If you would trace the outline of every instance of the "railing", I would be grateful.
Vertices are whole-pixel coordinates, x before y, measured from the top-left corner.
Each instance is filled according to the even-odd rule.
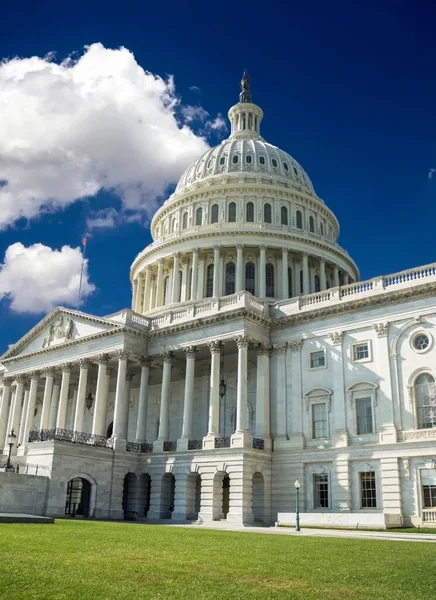
[[[164,441],[163,446],[163,451],[166,452],[175,452],[177,449],[177,442],[175,441]]]
[[[202,448],[202,440],[188,440],[188,450],[201,450]]]
[[[35,431],[31,431],[29,435],[29,443],[35,442],[54,441],[64,441],[74,443],[90,445],[99,447],[112,448],[113,446],[112,441],[104,436],[97,435],[89,433],[75,431],[57,428],[49,429]]]
[[[431,510],[425,510],[425,508],[422,512],[422,521],[426,523],[435,523],[436,525],[436,511],[435,509]]]
[[[264,439],[260,438],[253,438],[252,443],[252,445],[253,449],[262,450],[264,450],[265,445],[264,444]]]
[[[214,447],[215,449],[228,448],[230,447],[230,437],[216,437],[214,441]]]
[[[127,441],[126,447],[126,451],[128,452],[141,453],[152,453],[153,451],[153,445],[148,443],[128,442]]]
[[[51,473],[51,469],[47,465],[43,465],[23,463],[17,462],[12,459],[11,463],[14,470],[17,474],[32,475],[37,476],[50,477]],[[0,470],[5,469],[7,462],[7,460],[0,462]]]

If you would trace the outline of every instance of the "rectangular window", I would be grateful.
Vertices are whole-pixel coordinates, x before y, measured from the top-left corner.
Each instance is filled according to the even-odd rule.
[[[361,472],[360,475],[361,504],[361,508],[377,508],[376,495],[376,487],[375,472]]]
[[[322,349],[322,351],[318,351],[310,353],[310,368],[313,369],[323,367],[325,366],[325,353]]]
[[[329,508],[329,499],[328,478],[328,474],[314,474],[314,508]]]
[[[357,433],[358,435],[374,433],[373,432],[372,403],[370,398],[360,398],[356,400]]]
[[[355,361],[359,361],[364,360],[369,358],[369,346],[368,342],[361,342],[363,343],[354,344],[353,347],[353,360]]]
[[[436,508],[436,469],[421,469],[421,479],[423,498],[423,508]]]
[[[317,404],[312,404],[312,432],[313,438],[321,438],[328,437],[327,405],[324,403]]]

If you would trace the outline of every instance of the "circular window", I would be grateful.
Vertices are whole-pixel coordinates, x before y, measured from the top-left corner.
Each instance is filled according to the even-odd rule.
[[[421,352],[422,352],[428,349],[430,345],[430,340],[427,334],[423,333],[419,333],[413,338],[412,343],[413,347],[416,351]]]
[[[275,169],[276,168],[278,164],[276,159],[272,159],[272,165]]]

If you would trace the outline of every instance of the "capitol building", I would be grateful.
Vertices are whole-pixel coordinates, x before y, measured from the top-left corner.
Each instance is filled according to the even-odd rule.
[[[383,527],[436,524],[436,263],[360,282],[358,265],[338,243],[339,221],[317,193],[307,173],[291,155],[268,142],[260,135],[264,111],[252,101],[248,74],[243,74],[239,102],[230,108],[231,136],[187,166],[174,192],[157,211],[151,222],[152,242],[134,260],[130,271],[132,307],[104,317],[65,308],[54,309],[0,358],[0,447],[7,456],[10,430],[18,434],[12,450],[12,463],[19,466],[21,490],[27,490],[24,507],[12,490],[0,490],[0,509],[108,519],[195,521],[201,523],[223,520],[239,524],[295,523],[297,480],[302,524]]]

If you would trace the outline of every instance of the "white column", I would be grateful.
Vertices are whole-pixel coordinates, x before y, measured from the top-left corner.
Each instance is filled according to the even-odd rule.
[[[146,313],[147,311],[151,309],[151,269],[146,267],[145,271],[144,294],[142,309],[142,313]]]
[[[208,344],[211,354],[210,392],[209,403],[208,436],[219,436],[219,405],[220,399],[219,395],[220,371],[221,343],[215,340]]]
[[[220,296],[220,246],[214,246],[214,260],[213,283],[213,297],[215,298]]]
[[[74,426],[75,414],[77,404],[78,386],[78,382],[77,379],[74,383],[73,388],[73,393],[71,411],[69,428],[70,430],[74,430]]]
[[[59,404],[59,399],[61,382],[61,378],[57,375],[55,375],[53,383],[53,387],[51,400],[49,416],[49,426],[48,424],[49,429],[54,429],[56,426],[58,406]]]
[[[286,412],[287,412],[286,401],[286,343],[282,345],[275,345],[273,348],[276,355],[275,362],[276,370],[274,374],[276,385],[276,409],[277,413],[276,418],[276,437],[280,439],[286,439],[286,433],[287,421]]]
[[[193,409],[194,387],[195,357],[198,349],[194,346],[190,346],[184,349],[186,360],[185,391],[184,389],[184,408],[183,417],[182,438],[190,439],[192,436],[192,421]]]
[[[132,292],[133,290],[132,299],[132,310],[138,312],[138,304],[139,304],[138,300],[138,296],[140,296],[139,288],[138,283],[138,279],[134,279],[132,283]]]
[[[266,296],[266,246],[260,246],[259,274],[259,298],[265,298]]]
[[[128,351],[121,350],[117,352],[118,362],[118,368],[116,388],[114,413],[113,430],[114,443],[118,440],[127,441],[126,405],[127,401],[126,396],[126,384],[127,362],[130,355]]]
[[[338,287],[339,285],[339,271],[337,265],[334,265],[333,268],[333,285],[334,287]]]
[[[188,261],[186,257],[182,257],[182,271],[181,290],[180,299],[181,297],[181,302],[185,302],[185,301],[189,300],[188,293],[188,276],[189,268]]]
[[[131,388],[131,384],[135,374],[133,371],[127,371],[126,374],[125,397],[126,395],[125,411],[126,433],[126,440],[130,439],[129,438],[129,418],[130,406]],[[135,435],[136,433],[136,427],[135,429]]]
[[[244,272],[243,249],[243,245],[238,244],[236,247],[237,251],[236,270],[236,292],[244,290]]]
[[[0,450],[6,448],[6,437],[10,432],[7,431],[8,411],[9,407],[9,403],[11,395],[11,380],[7,379],[8,380],[3,380],[3,386],[2,384],[3,391],[1,399],[0,410]]]
[[[177,252],[173,256],[173,265],[172,284],[171,299],[171,303],[177,303],[179,298],[179,257]]]
[[[30,385],[29,396],[26,415],[25,416],[25,424],[22,441],[23,445],[26,446],[28,442],[30,431],[33,425],[36,399],[38,385],[39,373],[35,371],[30,373],[31,381],[30,379]]]
[[[159,432],[158,441],[168,441],[169,437],[169,410],[171,395],[171,370],[174,353],[170,351],[163,353],[163,371],[161,391],[160,419],[159,426]]]
[[[24,399],[20,422],[19,432],[17,440],[17,445],[20,446],[23,444],[24,435],[26,423],[26,419],[29,397],[29,387],[30,383],[26,382],[24,385]]]
[[[248,374],[247,370],[248,364],[248,338],[243,335],[235,337],[235,341],[238,347],[238,369],[237,392],[236,433],[243,433],[247,431],[248,427],[247,419],[248,413]]]
[[[198,281],[197,294],[197,299],[203,299],[204,295],[204,286],[205,264],[205,255],[202,253],[199,257]],[[194,278],[194,274],[193,272],[193,276]]]
[[[62,366],[62,379],[61,383],[59,405],[57,417],[56,428],[59,429],[66,429],[66,418],[68,401],[70,380],[71,376],[71,365],[68,363],[64,363]]]
[[[349,275],[346,271],[345,273],[344,271],[343,276],[344,285],[348,285],[349,283]]]
[[[199,266],[198,268],[199,260],[199,252],[198,248],[194,248],[192,252],[192,270],[191,293],[191,300],[196,300],[198,292],[199,270]]]
[[[310,293],[309,284],[309,274],[308,259],[308,255],[307,253],[303,253],[302,257],[303,275],[303,295],[309,294]]]
[[[257,371],[256,394],[256,410],[255,437],[270,437],[270,346],[266,344],[258,344],[257,349]]]
[[[282,248],[282,299],[289,299],[289,281],[288,274],[289,276],[288,265],[288,248]]]
[[[325,259],[321,258],[320,261],[320,290],[323,291],[327,289],[326,280],[326,278]]]
[[[164,293],[163,276],[164,262],[162,258],[158,260],[158,267],[156,287],[156,306],[162,306],[164,302]]]
[[[42,410],[41,414],[40,427],[41,430],[48,428],[50,407],[51,400],[53,387],[54,371],[53,369],[49,367],[44,371],[45,379],[45,386],[43,400]]]
[[[16,379],[16,389],[11,406],[7,431],[8,434],[13,429],[16,435],[18,436],[19,432],[20,416],[22,407],[22,403],[24,391],[24,377],[20,374]],[[16,454],[17,446],[15,445],[13,449],[13,453]]]
[[[74,431],[79,432],[83,432],[83,427],[85,404],[86,390],[87,384],[88,370],[91,362],[87,359],[81,359],[79,362],[80,366],[80,370],[77,399],[74,422]]]
[[[97,383],[92,428],[92,434],[95,435],[104,436],[106,432],[107,408],[110,374],[109,362],[110,358],[108,354],[102,354],[97,357],[98,367]]]
[[[152,359],[148,356],[144,356],[140,358],[141,372],[139,396],[138,415],[137,419],[136,440],[138,443],[146,442],[147,417],[148,401],[148,394],[150,370]]]

